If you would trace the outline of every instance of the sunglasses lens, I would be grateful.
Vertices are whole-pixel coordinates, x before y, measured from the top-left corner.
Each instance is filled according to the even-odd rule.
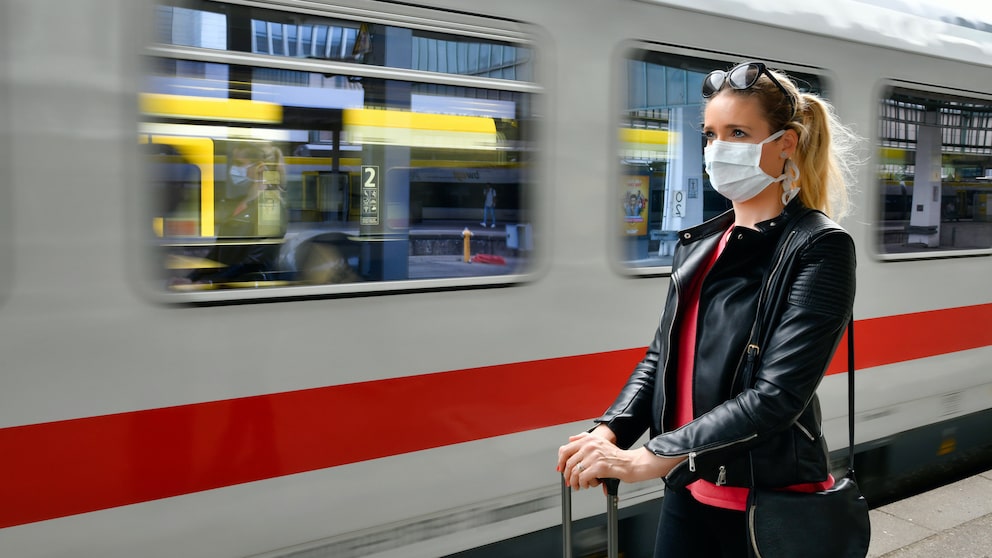
[[[753,87],[762,74],[766,74],[768,78],[782,93],[785,99],[795,113],[796,103],[792,96],[789,92],[762,63],[752,62],[738,65],[728,71],[716,70],[707,75],[703,82],[702,89],[702,97],[708,98],[716,94],[726,81],[733,88],[737,90],[746,90]]]
[[[710,97],[720,90],[724,82],[726,74],[723,70],[716,70],[707,75],[703,82],[702,91],[702,96],[706,98]]]
[[[754,85],[761,73],[762,68],[756,64],[743,64],[731,69],[729,76],[729,80],[732,87],[740,90],[747,89]]]

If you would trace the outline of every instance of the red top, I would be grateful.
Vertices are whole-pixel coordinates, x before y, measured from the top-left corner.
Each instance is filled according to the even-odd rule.
[[[692,421],[693,417],[692,398],[692,376],[694,367],[695,345],[701,284],[714,263],[725,248],[731,232],[732,227],[723,236],[716,249],[703,269],[696,276],[685,293],[686,311],[681,324],[679,340],[679,359],[677,365],[675,409],[675,426],[680,427]],[[719,486],[706,480],[700,479],[687,486],[689,490],[697,501],[711,506],[744,512],[749,489],[745,487]],[[834,478],[830,474],[824,482],[808,483],[789,486],[784,489],[799,492],[814,492],[830,488],[834,483]]]

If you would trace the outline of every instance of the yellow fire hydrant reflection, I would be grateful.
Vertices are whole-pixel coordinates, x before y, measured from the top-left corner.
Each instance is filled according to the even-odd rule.
[[[467,227],[462,231],[463,239],[463,260],[466,264],[471,262],[471,238],[473,234]]]

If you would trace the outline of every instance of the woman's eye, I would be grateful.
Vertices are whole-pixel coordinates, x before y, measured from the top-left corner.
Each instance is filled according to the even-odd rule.
[[[741,138],[746,137],[746,133],[743,131],[739,129],[735,129],[733,132],[733,137],[737,138]]]

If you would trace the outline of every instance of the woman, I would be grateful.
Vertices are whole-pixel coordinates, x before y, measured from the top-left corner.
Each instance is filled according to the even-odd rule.
[[[205,283],[220,283],[266,279],[277,270],[280,243],[271,241],[285,236],[288,220],[288,211],[282,196],[286,186],[285,167],[282,151],[278,147],[263,143],[240,143],[234,145],[228,157],[229,164],[227,180],[219,190],[220,195],[216,201],[216,215],[219,241],[211,249],[205,257],[224,265],[217,268],[196,269],[184,279],[171,281],[173,285],[192,282]]]
[[[732,202],[733,210],[680,233],[667,300],[653,341],[617,398],[591,431],[573,436],[559,451],[558,466],[569,486],[577,489],[597,486],[601,477],[633,482],[663,477],[667,486],[654,556],[748,556],[744,505],[751,485],[811,492],[832,486],[826,444],[821,434],[819,404],[815,393],[852,312],[855,287],[855,253],[851,237],[824,214],[840,216],[846,207],[847,168],[840,140],[854,138],[835,118],[830,105],[815,95],[800,92],[790,78],[758,63],[745,63],[726,71],[712,71],[704,81],[705,166],[713,187]],[[755,344],[750,337],[760,304],[763,336]],[[642,447],[626,450],[648,429],[649,441]],[[749,369],[742,366],[750,357],[756,359]]]

